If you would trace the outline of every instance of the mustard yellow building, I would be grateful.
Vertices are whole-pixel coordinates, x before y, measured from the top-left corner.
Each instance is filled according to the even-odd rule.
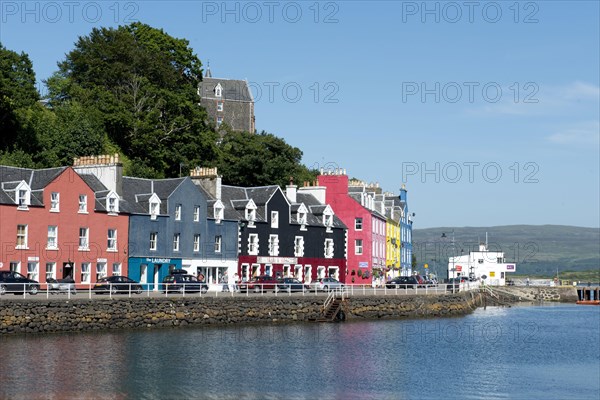
[[[401,263],[401,238],[400,233],[401,235],[400,223],[392,218],[388,217],[386,223],[386,258],[387,278],[390,279],[400,275]]]

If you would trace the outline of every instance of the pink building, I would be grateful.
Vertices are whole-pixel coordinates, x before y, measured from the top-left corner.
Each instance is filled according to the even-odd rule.
[[[335,213],[344,223],[348,227],[347,234],[347,271],[344,283],[353,284],[372,284],[374,275],[379,276],[380,271],[384,271],[386,264],[386,219],[383,214],[377,211],[374,194],[366,187],[349,186],[348,176],[342,170],[335,170],[328,174],[322,174],[318,176],[318,187],[307,187],[299,189],[306,191],[319,194],[323,192],[325,197],[324,201],[330,205]]]
[[[70,276],[79,284],[92,284],[100,277],[115,275],[127,275],[127,245],[129,216],[123,212],[125,205],[120,203],[120,197],[115,191],[107,188],[95,177],[77,174],[72,167],[66,167],[37,170],[0,166],[0,266],[0,270],[13,270],[41,283],[46,282],[47,278],[61,279]]]

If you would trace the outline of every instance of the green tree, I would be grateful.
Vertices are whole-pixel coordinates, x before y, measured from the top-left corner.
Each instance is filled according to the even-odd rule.
[[[218,166],[225,182],[235,185],[254,186],[277,184],[283,187],[289,183],[291,176],[295,182],[312,181],[315,177],[314,171],[310,171],[300,163],[302,155],[301,150],[288,144],[282,139],[264,131],[259,134],[253,134],[245,132],[238,132],[228,131],[224,136],[220,145],[221,154]]]
[[[13,51],[6,49],[0,42],[0,150],[9,151],[15,147],[19,147],[19,138],[23,142],[27,143],[30,141],[24,135],[20,113],[25,109],[36,105],[39,99],[39,95],[35,86],[35,76],[31,62],[27,54],[23,53],[19,54]]]
[[[149,177],[178,176],[180,164],[193,165],[217,159],[216,141],[218,136],[205,125],[205,111],[198,104],[197,86],[201,79],[201,62],[191,49],[187,40],[174,38],[160,30],[141,23],[115,28],[94,28],[88,36],[80,37],[74,48],[59,65],[59,71],[46,82],[53,102],[76,100],[82,107],[99,111],[104,129],[111,141],[117,145],[127,157],[135,161],[135,173]]]

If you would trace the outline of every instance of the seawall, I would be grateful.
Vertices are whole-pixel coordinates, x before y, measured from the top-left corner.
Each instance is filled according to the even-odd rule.
[[[233,298],[136,298],[80,300],[1,300],[0,305],[0,335],[26,333],[39,333],[112,330],[119,329],[146,329],[159,327],[216,325],[258,323],[274,323],[315,320],[320,317],[324,298],[292,297]],[[415,318],[462,315],[469,313],[482,303],[479,294],[466,292],[456,294],[417,296],[354,296],[345,300],[343,307],[347,320],[374,319]]]
[[[570,302],[574,303],[578,300],[576,287],[572,286],[560,286],[556,287],[544,286],[506,286],[499,288],[493,288],[498,292],[514,296],[516,301],[545,301],[566,302]]]

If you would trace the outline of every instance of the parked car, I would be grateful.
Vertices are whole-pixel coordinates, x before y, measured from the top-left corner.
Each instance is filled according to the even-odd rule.
[[[286,277],[288,278],[283,278],[277,281],[279,282],[275,287],[274,292],[282,291],[291,292],[296,292],[300,291],[302,292],[310,290],[310,287],[307,285],[305,285],[296,278],[292,278]]]
[[[312,290],[320,291],[319,290],[325,291],[342,289],[346,286],[334,278],[328,277],[323,278],[318,278],[310,284],[311,291]]]
[[[399,289],[412,288],[416,288],[419,286],[419,282],[416,276],[401,276],[397,277],[386,283],[386,288],[390,289],[401,288]]]
[[[206,293],[208,290],[208,285],[204,282],[199,281],[196,276],[187,274],[176,273],[166,276],[163,280],[163,286],[162,291],[166,293],[171,292],[178,292],[182,293],[193,292],[199,292]]]
[[[247,282],[242,282],[239,286],[240,292],[246,292],[253,291],[256,293],[260,293],[264,291],[270,290],[274,290],[279,281],[271,276],[267,275],[253,277],[251,281]]]
[[[47,278],[46,281],[49,293],[56,294],[63,293],[67,293],[76,294],[76,288],[74,279],[69,276],[59,280],[52,278]]]
[[[99,279],[94,286],[93,290],[96,294],[107,293],[115,294],[120,293],[127,293],[134,292],[132,293],[142,294],[143,288],[140,283],[127,277],[123,276],[111,276]]]
[[[7,293],[21,294],[25,291],[32,295],[36,295],[39,291],[40,287],[39,282],[28,278],[17,272],[13,271],[0,271],[0,295],[3,295]]]

